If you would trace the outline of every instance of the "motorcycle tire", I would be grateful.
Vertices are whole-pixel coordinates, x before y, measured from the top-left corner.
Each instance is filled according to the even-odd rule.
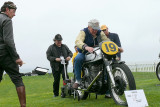
[[[80,96],[82,97],[78,96],[78,102],[79,100],[79,99],[84,100],[86,100],[89,94],[88,92],[84,92],[83,95]],[[75,78],[75,74],[74,77],[74,82],[76,79]],[[76,96],[78,92],[76,90]]]
[[[84,93],[81,99],[84,100],[86,100],[89,94],[88,92],[84,92]]]
[[[159,80],[160,82],[160,62],[159,62],[156,67],[156,73],[157,77]]]
[[[65,98],[66,96],[66,94],[65,93],[61,93],[61,98]]]
[[[127,65],[123,63],[120,64],[119,63],[113,64],[112,68],[112,72],[113,74],[116,86],[114,87],[112,87],[110,78],[108,81],[109,81],[109,88],[111,96],[115,102],[116,104],[120,105],[127,106],[127,102],[125,96],[124,91],[131,90],[136,90],[136,87],[135,80],[133,76],[131,71]]]

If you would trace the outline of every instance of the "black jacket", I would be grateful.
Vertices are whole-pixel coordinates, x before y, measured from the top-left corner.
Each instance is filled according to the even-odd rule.
[[[12,21],[6,14],[0,13],[0,56],[2,56],[7,53],[11,55],[11,56],[14,61],[18,59],[19,59],[19,55],[17,53],[15,45],[13,36],[13,32]]]
[[[53,45],[50,45],[46,53],[47,57],[47,58],[50,62],[50,64],[53,70],[54,68],[57,72],[59,69],[59,64],[61,64],[54,59],[59,58],[59,56],[58,51],[56,47],[57,47],[56,44],[51,44]],[[69,55],[72,59],[73,54],[72,53],[69,49],[65,44],[63,44],[61,45],[62,49],[62,52],[64,56],[65,60]],[[69,63],[67,62],[66,62],[67,64]]]
[[[121,47],[121,44],[118,34],[114,33],[111,33],[109,32],[108,38],[116,44],[119,46],[117,47]],[[120,59],[121,57],[121,53],[117,53],[117,55]]]

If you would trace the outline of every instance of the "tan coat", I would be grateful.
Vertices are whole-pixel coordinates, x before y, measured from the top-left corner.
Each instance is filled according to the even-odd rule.
[[[84,31],[80,31],[79,35],[77,37],[75,42],[76,46],[80,49],[82,49],[82,46],[86,44],[84,43],[85,37],[86,35]],[[108,39],[107,37],[102,30],[100,34],[102,41],[110,41],[109,37]]]

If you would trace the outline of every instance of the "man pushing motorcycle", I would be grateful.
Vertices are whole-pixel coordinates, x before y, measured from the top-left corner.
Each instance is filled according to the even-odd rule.
[[[98,44],[102,41],[110,41],[110,39],[106,37],[106,36],[102,30],[101,32],[99,25],[99,21],[95,19],[93,19],[88,22],[88,27],[83,29],[83,31],[82,29],[76,39],[75,43],[78,48],[79,52],[79,54],[75,57],[74,64],[74,72],[76,80],[74,84],[73,83],[73,88],[76,89],[78,89],[79,84],[80,86],[81,78],[81,71],[82,65],[85,59],[85,54],[87,51],[91,53],[93,52],[94,48],[92,47],[97,46],[98,46]]]

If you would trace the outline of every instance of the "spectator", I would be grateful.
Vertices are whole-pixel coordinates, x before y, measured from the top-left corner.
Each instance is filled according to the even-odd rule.
[[[108,27],[106,25],[102,25],[101,28],[101,29],[105,34],[108,38],[116,44],[118,45],[120,51],[121,52],[117,53],[117,55],[116,60],[120,60],[121,58],[121,53],[119,53],[124,51],[123,50],[121,47],[121,44],[118,34],[114,33],[110,33],[108,30]]]
[[[123,50],[121,47],[121,43],[118,35],[119,34],[111,33],[108,31],[108,27],[106,25],[102,25],[101,28],[101,29],[105,34],[108,38],[116,44],[118,45],[120,51],[121,52],[117,53],[117,55],[116,60],[120,60],[121,58],[121,53],[119,53],[124,51]],[[108,89],[105,95],[105,98],[111,98],[109,91]],[[106,78],[107,80],[107,77]]]
[[[21,107],[25,107],[26,105],[26,100],[25,87],[22,80],[21,75],[19,72],[19,66],[22,66],[23,64],[23,62],[17,52],[16,49],[14,41],[13,32],[12,23],[12,19],[15,15],[16,9],[17,9],[16,5],[12,2],[8,1],[9,2],[5,2],[1,8],[0,17],[0,81],[2,80],[2,76],[4,71],[7,73],[16,87],[16,89],[20,103]]]
[[[72,60],[72,64],[74,64],[74,60],[78,53],[77,46],[75,46],[74,49],[75,49],[75,53],[73,55]]]
[[[72,57],[73,54],[72,53],[69,49],[65,44],[62,44],[62,38],[60,34],[57,34],[54,39],[54,44],[50,45],[46,53],[47,54],[47,58],[50,62],[50,65],[52,69],[52,73],[54,78],[53,86],[53,90],[54,96],[55,97],[59,96],[59,91],[60,77],[61,73],[62,75],[63,80],[65,80],[64,66],[61,63],[61,58],[59,57],[63,56],[66,62],[66,72],[67,70],[67,66],[69,61]],[[68,73],[67,74],[67,78],[69,78]]]

